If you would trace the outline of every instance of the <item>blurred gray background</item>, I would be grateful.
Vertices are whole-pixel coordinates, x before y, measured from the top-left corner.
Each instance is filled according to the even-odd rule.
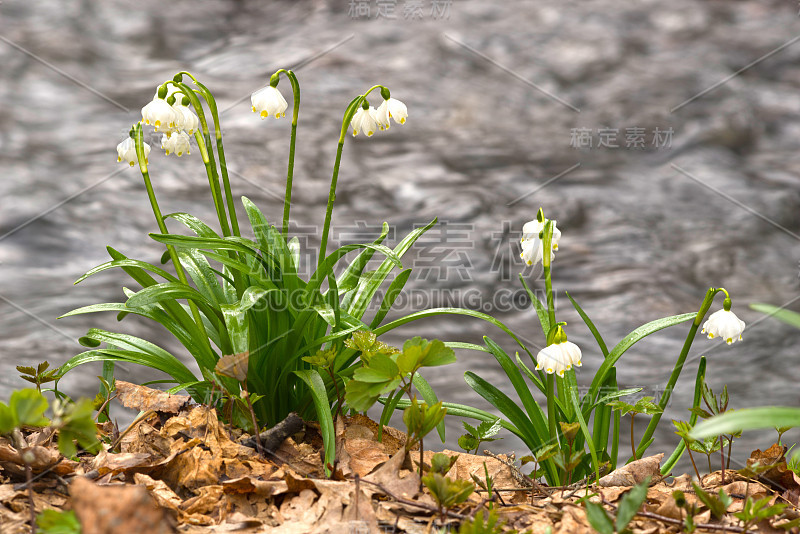
[[[725,286],[732,294],[735,312],[748,323],[743,342],[730,347],[698,337],[651,452],[670,451],[677,441],[668,419],[686,419],[698,357],[708,354],[708,381],[716,391],[727,383],[734,408],[757,405],[799,405],[798,331],[747,309],[750,302],[767,302],[797,310],[799,245],[800,22],[795,1],[465,1],[236,1],[176,2],[4,1],[0,9],[0,398],[24,384],[13,367],[46,359],[57,366],[82,350],[76,341],[90,326],[122,330],[152,339],[188,358],[158,327],[131,316],[119,325],[111,313],[56,320],[64,312],[91,303],[124,300],[121,285],[135,286],[122,271],[108,271],[73,287],[78,276],[107,259],[106,244],[137,258],[157,263],[163,249],[146,235],[157,230],[138,170],[116,162],[115,149],[160,84],[179,70],[190,70],[217,95],[235,196],[248,195],[275,223],[280,222],[290,119],[260,121],[250,110],[249,97],[277,68],[295,68],[302,87],[291,231],[311,250],[318,245],[342,112],[350,99],[379,82],[409,106],[409,122],[368,138],[347,138],[340,177],[332,238],[339,243],[366,241],[387,220],[395,242],[413,228],[439,216],[440,223],[406,259],[415,268],[402,311],[452,304],[489,311],[521,334],[534,354],[544,341],[534,313],[519,296],[519,271],[541,291],[540,269],[527,270],[518,257],[519,230],[542,207],[564,233],[554,267],[559,319],[569,321],[568,335],[584,349],[578,382],[587,385],[602,356],[562,292],[566,289],[585,307],[611,346],[639,324],[662,316],[696,311],[708,286]],[[215,218],[200,157],[165,158],[153,136],[150,173],[164,212],[188,211],[211,223]],[[662,390],[687,333],[684,325],[655,334],[627,353],[617,367],[621,385]],[[426,373],[442,399],[488,407],[461,379],[468,368],[511,392],[492,356],[460,350],[458,364]],[[515,346],[502,332],[479,321],[446,318],[414,323],[385,337],[393,343],[415,335],[478,343],[487,334],[511,351]],[[61,384],[70,394],[95,394],[100,366],[72,372]],[[776,434],[751,432],[733,450],[741,461],[752,448],[769,446]],[[149,370],[127,366],[117,374],[128,381],[162,378]],[[525,452],[521,442],[507,436],[494,450]],[[455,418],[449,422],[448,446],[455,448],[461,425]],[[291,104],[288,83],[279,86]]]

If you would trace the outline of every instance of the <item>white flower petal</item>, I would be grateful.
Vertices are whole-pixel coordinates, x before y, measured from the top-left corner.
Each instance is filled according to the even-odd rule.
[[[384,100],[382,104],[377,108],[375,117],[378,127],[382,130],[388,129],[390,126],[390,113],[388,104],[388,100]]]
[[[376,117],[376,111],[374,107],[371,106],[367,109],[359,108],[351,120],[351,125],[353,129],[353,135],[355,136],[360,132],[365,133],[368,137],[373,135],[378,128]]]
[[[702,333],[707,333],[709,340],[718,337],[726,341],[729,345],[737,341],[743,339],[741,335],[745,328],[745,323],[738,318],[733,312],[722,309],[712,314],[703,324]]]
[[[166,101],[159,98],[156,98],[142,108],[142,115],[144,123],[150,125],[154,126],[156,131],[163,131],[168,133],[175,130],[177,121],[181,119],[172,107]]]
[[[117,162],[126,161],[132,166],[139,162],[136,152],[135,140],[130,137],[125,137],[127,138],[117,145],[118,158]],[[144,154],[146,162],[150,151],[150,147],[147,143],[143,143]]]
[[[565,342],[552,344],[540,350],[536,357],[537,363],[536,370],[544,369],[547,374],[556,373],[559,377],[563,377],[564,372],[572,369],[573,366],[581,367],[581,352],[579,347],[572,342],[566,341]]]
[[[259,113],[262,119],[272,116],[279,118],[285,116],[285,111],[289,105],[276,87],[267,86],[251,94],[252,111]]]
[[[534,265],[542,261],[543,257],[543,244],[542,240],[539,236],[543,230],[547,219],[541,222],[535,219],[528,222],[523,226],[521,242],[522,250],[520,256],[527,265]],[[556,221],[553,220],[551,241],[552,247],[550,261],[553,261],[561,237],[561,233],[556,226]]]
[[[396,122],[400,124],[404,124],[408,115],[407,109],[406,105],[402,102],[398,100],[393,98],[389,98],[385,102],[388,108],[389,116]]]

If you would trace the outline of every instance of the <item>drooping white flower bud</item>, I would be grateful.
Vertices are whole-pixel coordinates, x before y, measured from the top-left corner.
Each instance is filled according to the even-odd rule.
[[[174,109],[166,101],[156,97],[149,103],[142,108],[142,115],[144,123],[148,125],[153,125],[156,131],[170,132],[176,130],[176,123],[180,118]]]
[[[285,116],[285,111],[289,105],[276,87],[270,85],[252,93],[251,97],[252,111],[259,113],[262,119],[272,116],[279,118]]]
[[[360,132],[364,133],[369,137],[373,135],[378,128],[378,124],[376,118],[376,109],[370,105],[368,109],[360,107],[352,118],[351,123],[353,134],[355,136]]]
[[[135,141],[130,137],[125,137],[127,138],[117,145],[118,158],[117,162],[125,161],[129,162],[130,166],[134,166],[138,161],[136,150]],[[145,156],[145,162],[147,162],[147,158],[150,152],[150,147],[147,143],[143,143],[143,147]]]

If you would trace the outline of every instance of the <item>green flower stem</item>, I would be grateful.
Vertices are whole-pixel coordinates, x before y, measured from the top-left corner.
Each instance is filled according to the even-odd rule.
[[[227,206],[233,235],[241,237],[240,231],[231,189],[227,168],[222,140],[222,131],[220,123],[217,105],[212,93],[190,73],[183,71],[178,74],[185,74],[191,78],[194,84],[198,86],[208,105],[211,112],[215,128],[215,139],[220,165],[220,170],[224,186]]]
[[[212,152],[206,150],[207,160],[206,169],[209,174],[209,181],[211,188],[212,195],[223,235],[227,237],[231,235],[230,227],[226,216],[225,216],[218,174],[216,168],[216,162]],[[187,85],[181,82],[169,81],[188,97],[198,116],[199,121],[206,147],[211,146],[211,139],[208,126],[202,106],[195,92]]]
[[[547,374],[546,381],[546,392],[548,416],[548,426],[550,439],[549,443],[558,443],[558,437],[556,427],[556,420],[555,391],[555,374]],[[560,481],[556,481],[556,484],[560,484]]]
[[[275,74],[284,73],[290,81],[293,93],[293,110],[288,164],[283,216],[282,233],[285,240],[288,239],[288,228],[291,200],[296,138],[296,133],[299,113],[300,99],[300,92],[299,83],[294,73],[290,70],[280,69]]]
[[[221,199],[218,199],[217,195],[212,194],[215,190],[215,183],[214,174],[206,145],[202,135],[199,131],[195,131],[194,136],[201,154],[201,157],[205,166],[214,203],[218,218],[221,220],[225,219],[224,209],[221,203]]]
[[[686,339],[680,354],[658,404],[662,412],[653,415],[641,439],[637,448],[638,457],[642,457],[647,448],[647,443],[652,436],[669,401],[673,389],[682,371],[686,358],[700,326],[711,305],[716,294],[725,289],[712,287],[708,290],[701,306],[690,328]]]
[[[369,89],[366,93],[352,100],[346,109],[343,119],[340,134],[329,194],[319,253],[318,264],[318,269],[322,265],[327,253],[327,245],[333,208],[342,152],[348,128],[353,117],[363,102],[370,93],[377,88],[383,88],[383,85],[375,85]]]
[[[551,272],[552,238],[552,232],[553,222],[548,220],[545,224],[543,231],[543,243],[542,241],[543,251],[542,262],[544,271],[546,291],[546,295],[548,314],[551,328],[556,325],[554,303],[554,297],[552,287]]]
[[[159,206],[149,177],[149,173],[146,159],[144,153],[142,127],[141,122],[136,125],[134,130],[136,151],[140,169],[151,205],[154,214],[160,231],[163,235],[169,233]],[[172,245],[166,245],[167,249],[180,281],[184,284],[188,285],[186,275],[179,260],[176,250]],[[205,342],[210,344],[203,322],[198,309],[193,300],[189,299],[188,302],[193,318],[199,329]]]

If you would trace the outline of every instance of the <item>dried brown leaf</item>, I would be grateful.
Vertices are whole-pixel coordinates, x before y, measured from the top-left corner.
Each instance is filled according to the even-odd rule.
[[[172,395],[165,392],[116,379],[116,388],[117,398],[125,407],[135,409],[143,412],[151,410],[158,412],[169,413],[178,413],[189,401],[191,397],[184,395]]]
[[[660,463],[663,458],[664,454],[660,454],[640,459],[632,462],[610,473],[599,480],[599,486],[603,487],[620,486],[633,486],[642,482],[648,477],[651,477],[651,483],[656,481],[660,476]]]

